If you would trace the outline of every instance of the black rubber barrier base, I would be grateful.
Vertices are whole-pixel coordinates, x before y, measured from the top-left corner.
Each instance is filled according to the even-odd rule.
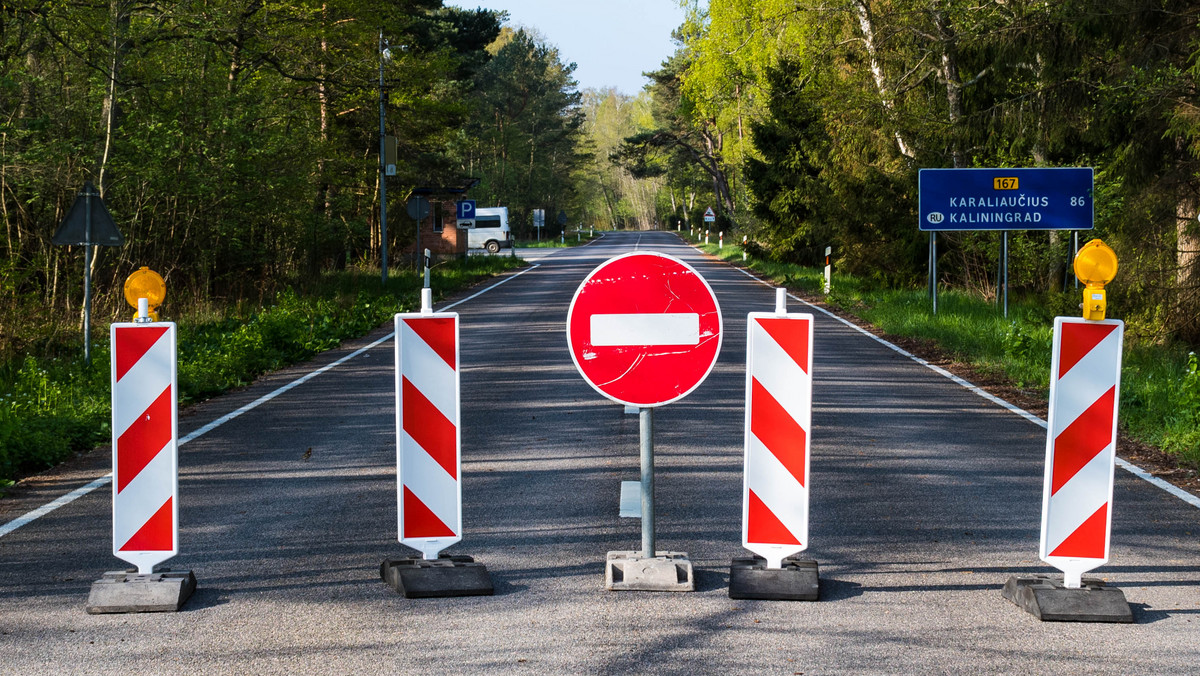
[[[469,556],[452,556],[443,554],[436,560],[425,560],[419,556],[389,559],[385,560],[380,567],[381,578],[390,586],[407,598],[426,598],[494,595],[494,587],[486,567]]]
[[[101,579],[93,583],[85,609],[90,614],[155,612],[177,612],[197,588],[196,579],[191,571],[173,572],[166,570],[140,576],[135,569],[128,571],[107,571]]]
[[[809,559],[784,559],[781,569],[768,569],[764,558],[756,556],[743,558],[734,558],[730,568],[729,597],[733,599],[749,599],[815,601],[819,599],[819,574],[817,561]]]
[[[1122,592],[1118,589],[1105,587],[1103,581],[1091,578],[1084,578],[1082,588],[1074,589],[1066,588],[1061,581],[1044,575],[1030,576],[1014,576],[1009,579],[1002,590],[1002,595],[1042,621],[1133,623],[1134,619],[1130,608]]]

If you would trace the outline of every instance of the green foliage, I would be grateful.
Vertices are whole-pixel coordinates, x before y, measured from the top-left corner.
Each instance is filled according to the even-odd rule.
[[[672,187],[665,190],[667,181],[663,177],[669,169],[649,175],[638,175],[617,161],[623,138],[636,134],[653,123],[650,113],[650,96],[644,91],[636,97],[625,95],[611,88],[600,91],[588,90],[583,93],[582,109],[586,117],[583,130],[590,155],[588,161],[576,170],[575,181],[577,188],[576,199],[583,223],[608,228],[650,228],[658,218],[674,213],[683,200]]]
[[[97,184],[127,244],[98,250],[93,276],[97,315],[124,313],[120,290],[124,277],[144,264],[166,276],[173,298],[261,298],[276,292],[279,280],[378,261],[380,228],[377,186],[380,106],[386,108],[388,132],[399,139],[401,163],[389,191],[394,215],[413,184],[452,185],[464,176],[451,151],[468,118],[470,81],[491,57],[484,48],[498,35],[500,15],[490,10],[443,7],[440,0],[340,0],[318,3],[231,2],[138,4],[122,0],[109,3],[11,3],[1,12],[0,63],[0,222],[0,320],[15,340],[2,346],[5,358],[38,338],[18,318],[31,306],[77,313],[83,266],[81,248],[53,246],[49,239],[85,179]],[[396,246],[406,243],[400,227],[388,231]],[[381,59],[381,37],[391,45],[389,59]]]
[[[545,208],[549,225],[555,215],[569,206],[575,187],[569,179],[586,158],[579,148],[584,120],[577,84],[572,75],[576,64],[563,63],[557,50],[523,29],[515,31],[507,28],[489,48],[493,56],[476,74],[471,102],[474,108],[458,160],[462,169],[482,179],[474,194],[481,205],[508,206],[513,234],[524,238],[533,235],[532,209]]]
[[[1177,386],[1178,397],[1177,399],[1178,409],[1168,418],[1167,427],[1163,435],[1163,449],[1175,453],[1186,459],[1194,466],[1200,467],[1200,363],[1195,352],[1189,352]]]
[[[1096,232],[1117,250],[1123,270],[1112,297],[1137,335],[1164,343],[1176,338],[1200,345],[1200,188],[1200,115],[1194,101],[1200,67],[1200,8],[1184,0],[1067,0],[1055,3],[1003,3],[847,0],[711,0],[693,4],[673,61],[683,88],[652,88],[656,110],[672,111],[669,128],[678,136],[706,134],[711,162],[733,181],[735,228],[752,234],[763,252],[779,261],[814,263],[826,244],[839,251],[843,269],[897,288],[919,283],[926,270],[926,246],[916,227],[917,175],[925,167],[1094,166]],[[1068,233],[1011,233],[1008,279],[1015,292],[1054,298],[1069,282]],[[939,282],[990,299],[997,288],[998,233],[959,233],[939,237]],[[721,203],[723,190],[714,184],[710,195]],[[645,149],[653,136],[632,138]]]

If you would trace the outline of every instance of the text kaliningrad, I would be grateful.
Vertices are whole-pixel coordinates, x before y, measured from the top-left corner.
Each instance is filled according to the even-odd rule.
[[[950,207],[962,209],[966,208],[981,209],[1049,207],[1049,198],[1045,196],[1025,196],[1024,194],[1010,197],[950,197]],[[1038,211],[1004,211],[963,213],[951,211],[949,215],[949,223],[977,224],[982,223],[1037,223],[1042,221],[1042,213]]]

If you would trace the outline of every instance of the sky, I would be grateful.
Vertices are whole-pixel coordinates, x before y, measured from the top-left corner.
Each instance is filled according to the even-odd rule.
[[[636,95],[648,81],[641,73],[658,69],[663,61],[676,50],[670,33],[683,22],[684,12],[676,0],[448,0],[444,4],[473,9],[479,6],[509,12],[509,27],[533,27],[551,44],[558,47],[562,61],[578,64],[574,74],[580,89],[614,87],[625,94]]]

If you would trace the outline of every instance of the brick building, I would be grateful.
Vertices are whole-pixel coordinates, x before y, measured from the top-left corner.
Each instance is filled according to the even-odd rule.
[[[442,187],[422,186],[414,189],[411,195],[424,197],[430,201],[429,215],[419,224],[416,241],[406,247],[403,253],[407,257],[417,254],[418,250],[429,249],[435,258],[466,256],[468,245],[468,231],[457,227],[457,202],[465,197],[466,191],[478,184],[479,179],[473,179],[460,187]]]

